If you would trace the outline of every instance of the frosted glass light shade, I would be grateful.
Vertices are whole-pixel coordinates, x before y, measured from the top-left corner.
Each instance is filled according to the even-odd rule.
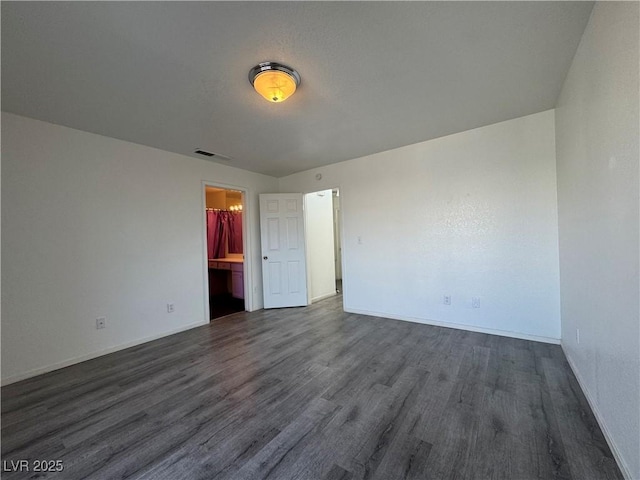
[[[272,62],[266,62],[260,64],[252,69],[249,75],[249,79],[257,92],[268,101],[276,103],[280,103],[292,95],[296,90],[300,82],[300,77],[298,73],[288,67]]]

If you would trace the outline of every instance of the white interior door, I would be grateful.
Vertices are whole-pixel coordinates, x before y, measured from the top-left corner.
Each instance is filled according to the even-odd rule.
[[[260,214],[263,284],[264,308],[274,308],[300,306],[308,306],[303,206],[303,194],[260,194]]]

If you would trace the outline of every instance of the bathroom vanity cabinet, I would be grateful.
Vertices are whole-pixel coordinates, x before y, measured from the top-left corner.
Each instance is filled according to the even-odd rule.
[[[233,297],[239,299],[244,299],[244,295],[243,260],[234,258],[223,258],[219,259],[209,260],[209,267],[210,291],[213,295],[225,292],[230,292]]]

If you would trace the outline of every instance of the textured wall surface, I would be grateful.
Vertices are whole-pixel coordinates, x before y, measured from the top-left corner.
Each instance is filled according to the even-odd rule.
[[[6,380],[38,372],[140,341],[207,322],[205,312],[204,181],[248,189],[247,206],[251,263],[256,267],[248,272],[256,309],[262,306],[257,193],[277,190],[277,181],[273,178],[30,119],[2,113],[2,247],[2,379]],[[107,328],[96,331],[95,318],[106,315]],[[175,312],[168,315],[166,303],[175,303]]]
[[[566,80],[556,109],[560,263],[562,307],[562,345],[628,478],[640,479],[640,369],[639,192],[639,48],[639,4],[635,2],[603,2],[596,5]]]
[[[541,113],[281,178],[280,190],[309,192],[339,186],[343,220],[343,279],[345,309],[353,311],[429,323],[436,323],[558,342],[560,335],[554,112]],[[480,298],[480,308],[472,308],[472,297]],[[443,295],[451,295],[451,305],[443,305]],[[322,180],[316,180],[316,173],[322,173]]]

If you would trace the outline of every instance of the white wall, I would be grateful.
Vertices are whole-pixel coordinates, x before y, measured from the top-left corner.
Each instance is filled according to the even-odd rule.
[[[255,291],[253,308],[262,307],[262,287],[259,237],[258,193],[277,191],[277,181],[270,177],[10,114],[2,113],[2,242],[3,246],[2,271],[2,380],[7,382],[147,339],[206,323],[204,282],[205,268],[203,180],[248,189],[247,210],[253,269],[249,275]],[[94,319],[99,316],[107,316],[107,329],[96,331]],[[169,315],[165,309],[168,302],[175,302],[175,312]]]
[[[635,2],[597,2],[561,92],[556,112],[560,263],[562,304],[562,345],[627,478],[640,479],[640,367],[639,194],[638,164],[640,152],[638,144],[639,110],[638,49],[639,5]],[[576,337],[576,329],[580,329],[580,344]]]
[[[305,220],[307,255],[308,287],[311,303],[336,294],[334,244],[333,221],[333,206],[332,191],[329,189],[305,195]]]
[[[343,284],[345,310],[429,323],[437,323],[525,338],[536,338],[557,342],[560,336],[554,112],[549,111],[280,178],[280,191],[307,192],[339,186],[343,221]],[[452,296],[452,305],[445,306],[441,298],[446,294]],[[480,297],[480,308],[471,308],[472,297]],[[320,181],[315,180],[316,173],[323,173]]]

